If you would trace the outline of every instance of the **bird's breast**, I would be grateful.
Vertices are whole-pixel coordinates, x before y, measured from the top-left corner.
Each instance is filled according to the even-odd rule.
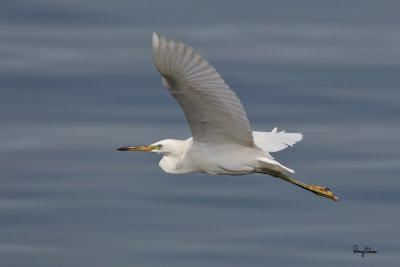
[[[178,164],[183,172],[199,172],[214,175],[242,175],[252,173],[255,171],[256,165],[256,152],[249,148],[233,144],[221,144],[194,143],[191,147],[180,160]]]

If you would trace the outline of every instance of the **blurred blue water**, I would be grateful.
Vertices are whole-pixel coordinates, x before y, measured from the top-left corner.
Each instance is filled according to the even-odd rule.
[[[0,209],[0,266],[322,266],[393,266],[399,262],[400,184],[398,177],[400,154],[399,149],[400,19],[398,15],[399,3],[395,1],[247,1],[242,3],[203,1],[75,1],[2,1],[0,12],[0,149],[1,166]],[[329,186],[342,201],[335,203],[268,176],[215,177],[199,174],[175,176],[164,173],[158,166],[159,156],[145,153],[121,153],[113,149],[125,145],[147,144],[165,138],[187,138],[191,134],[182,112],[163,87],[151,59],[151,35],[154,31],[190,44],[211,62],[240,97],[254,130],[270,130],[275,126],[288,131],[304,133],[304,140],[294,147],[273,155],[283,164],[296,170],[296,177],[307,183]],[[354,243],[362,247],[366,245],[379,252],[362,258],[351,251]]]

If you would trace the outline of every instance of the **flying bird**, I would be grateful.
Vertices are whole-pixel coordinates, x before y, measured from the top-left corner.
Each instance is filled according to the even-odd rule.
[[[191,47],[181,42],[176,42],[161,35],[153,33],[152,44],[152,52],[155,65],[162,78],[162,82],[181,107],[189,124],[193,137],[183,140],[165,139],[146,146],[126,146],[117,149],[123,151],[147,151],[163,155],[159,165],[165,172],[175,174],[184,174],[196,172],[214,175],[242,175],[256,173],[261,173],[282,179],[321,196],[337,201],[339,199],[327,187],[305,184],[282,173],[294,173],[294,171],[275,160],[269,153],[279,151],[291,146],[302,139],[302,134],[279,131],[275,128],[270,132],[252,131],[244,109],[239,99],[208,61]]]

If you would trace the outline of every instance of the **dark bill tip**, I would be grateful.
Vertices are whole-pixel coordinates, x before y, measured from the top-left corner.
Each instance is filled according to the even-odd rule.
[[[116,150],[123,151],[129,151],[129,147],[119,147],[121,148],[117,148]]]

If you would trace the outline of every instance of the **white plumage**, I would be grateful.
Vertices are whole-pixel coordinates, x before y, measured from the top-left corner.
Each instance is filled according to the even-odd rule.
[[[297,142],[302,140],[303,136],[301,133],[287,133],[284,131],[278,132],[276,127],[270,132],[265,132],[253,131],[253,137],[255,144],[267,152],[277,152],[282,150],[289,146],[293,146]]]
[[[153,56],[154,62],[162,78],[164,85],[181,106],[185,114],[191,128],[194,139],[200,142],[227,143],[231,142],[248,146],[253,145],[253,140],[250,125],[242,105],[236,95],[229,87],[211,65],[198,53],[189,46],[185,45],[181,42],[176,43],[170,39],[167,41],[162,34],[159,38],[157,34],[153,33]]]
[[[171,39],[167,40],[164,36],[153,33],[152,48],[154,64],[162,77],[163,84],[180,105],[188,121],[193,137],[186,140],[165,139],[147,146],[131,147],[133,146],[119,148],[119,150],[130,151],[150,151],[163,155],[159,165],[166,172],[176,174],[182,174],[194,172],[201,172],[214,175],[241,175],[259,172],[264,173],[283,179],[320,195],[337,200],[336,196],[325,187],[307,185],[284,175],[280,172],[294,173],[294,171],[275,161],[269,153],[279,151],[294,144],[302,139],[302,134],[278,132],[276,127],[270,132],[264,132],[252,131],[247,116],[239,99],[210,64],[198,53],[192,48],[180,42],[175,42]]]

